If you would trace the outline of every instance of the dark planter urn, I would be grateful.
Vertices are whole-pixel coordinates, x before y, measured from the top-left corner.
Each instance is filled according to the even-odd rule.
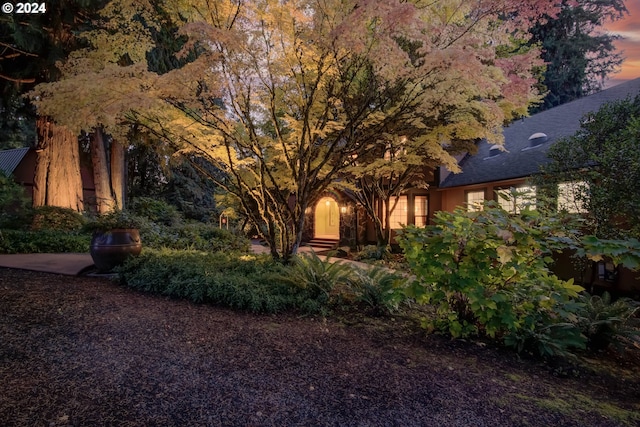
[[[90,253],[96,267],[101,272],[106,272],[110,271],[115,267],[123,264],[129,257],[139,255],[141,251],[142,247],[139,230],[135,229],[113,229],[106,232],[97,232],[93,235],[90,248]]]

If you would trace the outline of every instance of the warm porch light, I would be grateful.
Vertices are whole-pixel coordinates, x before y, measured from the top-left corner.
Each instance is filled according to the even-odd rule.
[[[341,213],[344,214],[347,212],[347,208],[346,206],[342,206],[340,209]]]

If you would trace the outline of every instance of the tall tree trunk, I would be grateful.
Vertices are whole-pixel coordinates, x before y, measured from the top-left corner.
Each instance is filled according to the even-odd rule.
[[[96,127],[91,139],[91,156],[93,168],[96,199],[97,210],[99,214],[103,214],[113,211],[116,207],[116,203],[111,186],[111,182],[106,152],[106,148],[102,129]]]
[[[117,207],[122,210],[125,206],[125,153],[123,145],[115,140],[111,141],[110,154],[110,170],[111,186]]]
[[[77,136],[64,127],[57,125],[47,117],[39,117],[36,122],[38,138],[36,164],[34,175],[33,200],[33,206],[57,206],[71,209],[79,212],[84,209],[82,180],[80,172],[80,163],[79,144]]]

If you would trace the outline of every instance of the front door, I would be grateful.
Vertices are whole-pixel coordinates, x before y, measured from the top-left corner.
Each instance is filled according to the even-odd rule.
[[[337,202],[331,197],[323,197],[317,204],[315,210],[315,238],[322,238],[339,239],[339,226],[340,224],[339,209]]]

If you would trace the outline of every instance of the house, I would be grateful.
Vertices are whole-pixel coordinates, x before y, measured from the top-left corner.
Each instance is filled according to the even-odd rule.
[[[481,141],[477,147],[477,153],[460,156],[459,162],[462,172],[455,174],[441,168],[435,172],[429,190],[411,189],[399,197],[398,205],[392,215],[392,228],[399,229],[404,224],[426,225],[438,210],[452,211],[461,206],[476,210],[485,200],[497,200],[508,210],[517,211],[528,197],[535,198],[536,188],[528,182],[530,177],[541,172],[539,168],[550,161],[546,155],[548,149],[558,140],[575,134],[585,114],[597,111],[604,104],[640,94],[640,78],[638,78],[517,121],[504,129],[504,144],[500,146],[489,141]],[[336,245],[353,246],[376,242],[367,217],[359,206],[345,194],[335,192],[324,195],[308,212],[307,228],[304,240],[320,243],[325,240]],[[571,188],[568,182],[565,187],[559,188],[558,194],[567,200],[559,200],[560,204],[569,203]],[[498,196],[502,192],[510,192],[514,188],[520,199],[510,202]],[[601,270],[596,276],[610,276],[606,265],[596,266]]]
[[[485,141],[479,144],[477,154],[466,156],[459,162],[462,172],[457,174],[442,172],[440,181],[436,190],[441,210],[451,211],[458,206],[467,206],[471,210],[479,202],[486,200],[500,200],[496,193],[512,188],[519,189],[534,196],[535,188],[527,184],[529,178],[540,172],[540,167],[549,162],[545,152],[558,140],[573,135],[580,128],[581,120],[586,113],[598,111],[603,104],[640,94],[640,78],[638,78],[596,93],[514,122],[504,130],[504,149]]]
[[[0,171],[6,175],[11,176],[19,183],[24,186],[29,199],[33,197],[34,175],[35,174],[37,153],[34,148],[25,147],[0,151]],[[88,203],[88,207],[95,203],[95,185],[94,187],[92,172],[89,167],[81,166],[81,174],[83,185],[83,200]]]

